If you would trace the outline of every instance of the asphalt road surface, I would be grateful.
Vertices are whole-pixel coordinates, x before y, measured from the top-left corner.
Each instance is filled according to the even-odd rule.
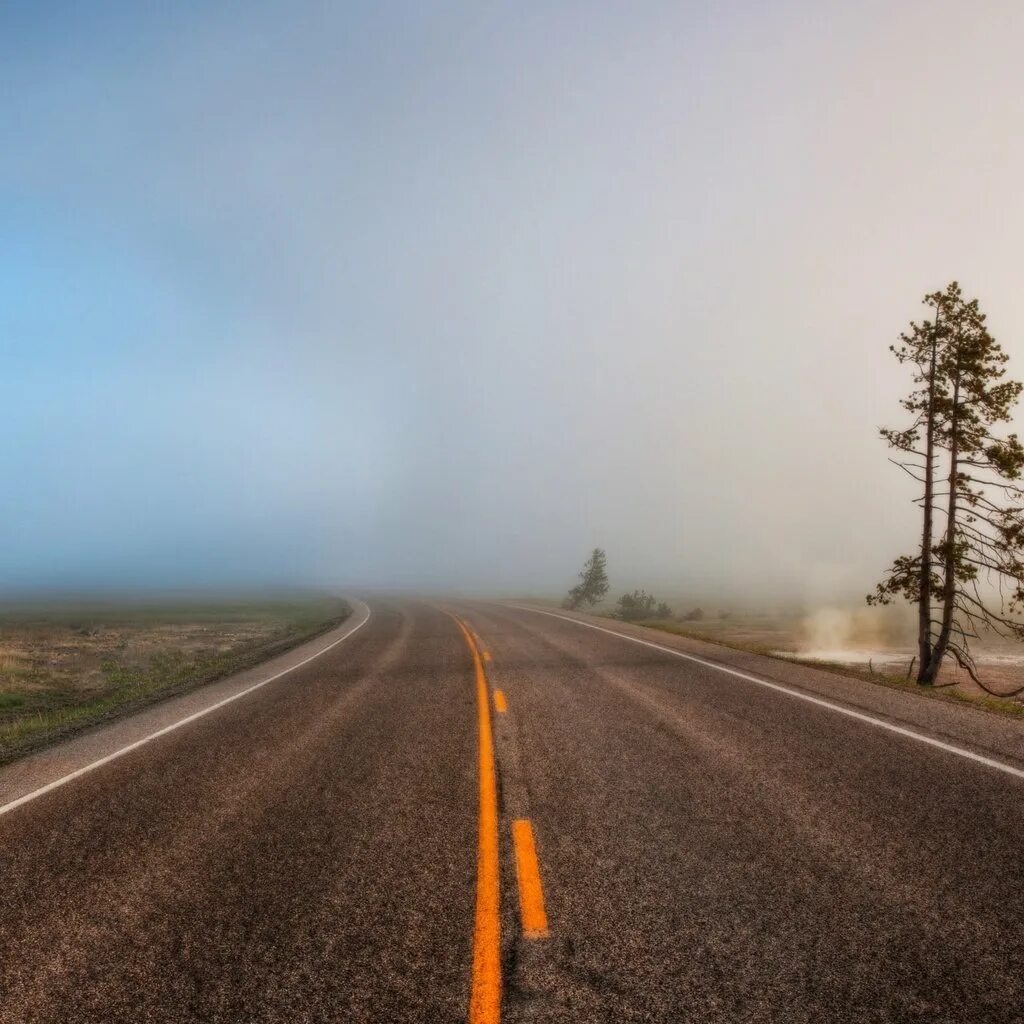
[[[94,1022],[507,1021],[1024,1022],[1024,725],[992,715],[626,626],[606,632],[580,621],[496,604],[373,600],[336,633],[275,663],[79,738],[0,773],[0,1022]]]

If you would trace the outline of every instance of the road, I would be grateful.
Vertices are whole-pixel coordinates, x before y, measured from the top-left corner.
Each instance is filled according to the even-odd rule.
[[[0,771],[0,1022],[30,1022],[567,1021],[947,1022],[1024,1021],[1024,725],[987,714],[624,626],[607,632],[553,615],[496,604],[380,599],[335,636],[239,681],[228,681]]]

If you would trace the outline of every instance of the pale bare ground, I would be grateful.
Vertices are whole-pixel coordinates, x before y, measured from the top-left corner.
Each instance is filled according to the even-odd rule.
[[[913,633],[907,619],[870,610],[823,609],[808,613],[703,615],[700,619],[676,619],[660,624],[663,628],[770,655],[843,668],[859,676],[893,679],[907,678],[916,655]],[[979,676],[989,689],[1008,696],[1024,685],[1024,645],[990,635],[972,645]],[[952,658],[948,658],[940,674],[939,683],[964,696],[989,697]],[[1024,708],[1024,699],[1009,697]]]

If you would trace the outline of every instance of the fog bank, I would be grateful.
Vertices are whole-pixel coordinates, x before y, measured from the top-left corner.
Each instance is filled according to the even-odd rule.
[[[856,601],[915,536],[911,483],[889,464],[876,427],[897,422],[906,379],[887,350],[927,292],[955,277],[981,301],[1017,375],[1024,374],[1024,291],[1019,286],[1024,80],[1019,54],[1024,8],[1012,2],[825,5],[792,1],[769,5],[667,4],[183,4],[161,11],[142,5],[6,5],[0,15],[0,344],[4,354],[0,587],[246,587],[300,585],[555,594],[567,588],[592,545],[607,548],[612,585],[739,601],[782,598],[811,603]]]

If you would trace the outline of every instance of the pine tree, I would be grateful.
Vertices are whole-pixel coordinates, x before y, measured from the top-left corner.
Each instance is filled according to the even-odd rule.
[[[579,574],[581,582],[570,589],[564,603],[565,608],[576,609],[582,606],[592,606],[607,594],[609,587],[606,565],[606,554],[601,548],[595,548]]]
[[[969,645],[984,630],[1024,641],[1024,494],[1018,482],[1024,469],[1024,451],[1015,433],[997,437],[992,428],[1009,421],[1023,385],[1003,379],[1008,358],[989,331],[976,299],[967,301],[955,281],[943,291],[927,295],[923,302],[934,310],[934,318],[913,324],[891,349],[900,363],[912,365],[915,389],[901,404],[914,418],[905,430],[881,429],[882,436],[901,455],[891,460],[922,485],[922,494],[915,500],[922,512],[921,541],[915,553],[898,557],[868,602],[886,605],[899,595],[918,605],[918,682],[932,686],[948,653],[982,686]]]

